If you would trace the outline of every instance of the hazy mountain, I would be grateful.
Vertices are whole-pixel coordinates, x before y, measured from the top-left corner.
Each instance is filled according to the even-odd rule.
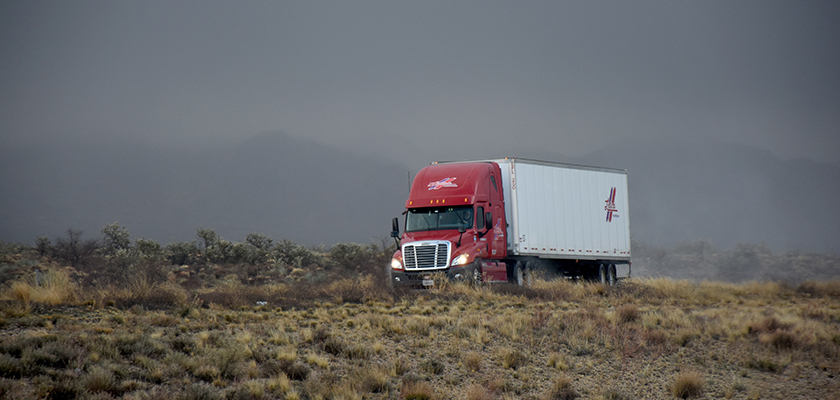
[[[264,233],[276,239],[286,238],[304,244],[332,244],[340,241],[365,243],[388,236],[391,218],[400,213],[406,196],[407,169],[399,165],[353,154],[330,146],[293,138],[281,133],[263,133],[237,144],[206,150],[189,151],[154,148],[139,144],[66,143],[0,150],[0,189],[4,194],[0,200],[0,240],[30,243],[39,235],[60,236],[69,227],[84,230],[86,238],[98,237],[101,226],[116,221],[128,228],[133,237],[149,237],[163,242],[194,239],[196,227],[210,227],[223,237],[240,241],[250,232]]]
[[[39,235],[61,236],[68,227],[85,230],[87,237],[98,237],[101,226],[116,221],[127,227],[134,237],[149,237],[165,243],[175,240],[192,240],[196,227],[210,227],[229,240],[241,240],[250,232],[264,233],[276,239],[286,238],[303,244],[364,243],[388,236],[390,218],[400,214],[407,194],[409,172],[416,173],[418,160],[391,161],[394,154],[417,154],[410,143],[397,143],[396,150],[378,143],[333,146],[274,132],[257,135],[238,143],[188,150],[112,142],[74,142],[0,148],[0,240],[30,243]],[[740,243],[763,243],[779,251],[795,250],[840,253],[840,208],[832,206],[840,194],[840,167],[800,159],[784,160],[747,146],[708,140],[693,143],[635,142],[619,144],[583,157],[563,157],[543,148],[520,154],[486,154],[486,158],[516,156],[628,169],[630,184],[630,229],[635,240],[658,246],[705,239],[726,250]],[[382,149],[382,157],[359,149]]]

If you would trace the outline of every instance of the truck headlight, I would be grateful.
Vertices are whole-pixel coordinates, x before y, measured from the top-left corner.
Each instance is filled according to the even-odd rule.
[[[392,258],[391,263],[391,268],[395,270],[402,270],[403,268],[401,260],[400,260],[397,258]]]
[[[469,255],[465,253],[461,254],[453,259],[451,266],[465,265],[469,263]]]

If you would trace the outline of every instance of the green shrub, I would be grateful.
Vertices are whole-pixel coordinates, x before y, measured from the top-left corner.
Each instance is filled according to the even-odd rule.
[[[173,265],[191,265],[196,263],[200,255],[200,251],[195,242],[174,242],[166,245],[164,252],[166,259]]]

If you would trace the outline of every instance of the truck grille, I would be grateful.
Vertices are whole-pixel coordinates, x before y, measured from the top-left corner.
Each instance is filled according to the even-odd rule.
[[[449,242],[425,242],[414,244],[408,244],[403,247],[403,257],[406,269],[440,269],[448,267],[449,253]]]

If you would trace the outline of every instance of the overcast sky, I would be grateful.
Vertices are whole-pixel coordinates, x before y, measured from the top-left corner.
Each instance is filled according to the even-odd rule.
[[[57,137],[130,138],[168,145],[197,145],[244,138],[265,131],[280,131],[329,143],[348,144],[358,140],[382,142],[382,152],[407,152],[411,149],[447,148],[440,156],[456,156],[466,149],[491,157],[537,146],[575,157],[612,143],[642,138],[721,138],[759,147],[784,158],[805,157],[836,164],[840,141],[840,1],[708,1],[547,1],[543,2],[455,1],[318,2],[314,1],[7,1],[0,2],[0,139],[9,143]]]

